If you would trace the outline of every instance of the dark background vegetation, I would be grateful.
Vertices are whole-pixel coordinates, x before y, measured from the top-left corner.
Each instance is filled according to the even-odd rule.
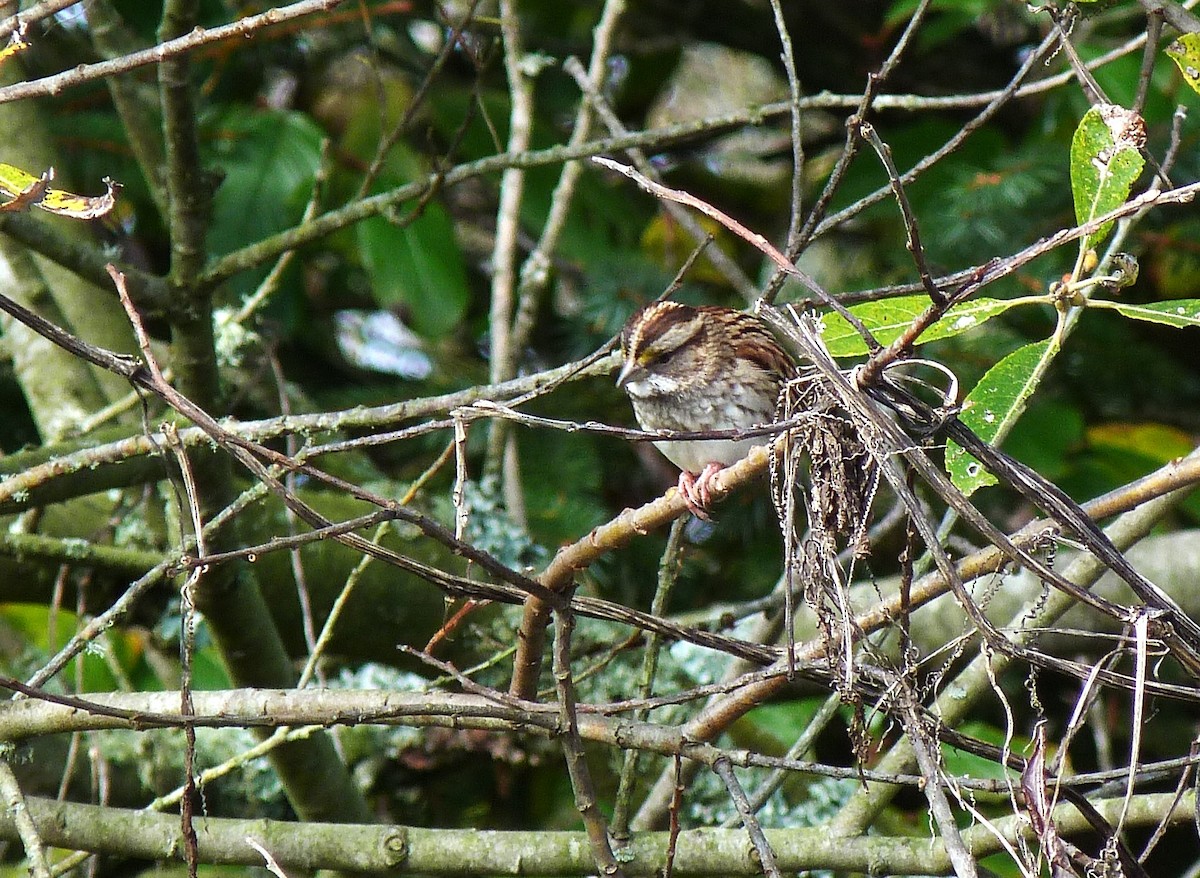
[[[559,367],[607,344],[630,313],[668,287],[695,244],[659,202],[627,180],[586,164],[549,260],[547,285],[529,296],[532,330],[504,369],[492,357],[500,173],[475,174],[322,235],[253,256],[245,249],[343,206],[509,150],[510,98],[498,8],[482,2],[453,48],[441,51],[470,4],[360,0],[191,51],[178,65],[189,96],[172,98],[155,66],[83,83],[54,96],[0,105],[0,159],[36,174],[52,165],[63,188],[95,194],[104,175],[124,184],[113,214],[85,225],[20,216],[0,221],[10,296],[90,342],[133,354],[137,346],[110,284],[80,259],[55,269],[40,231],[160,283],[138,301],[158,355],[186,395],[214,416],[246,421],[419,400]],[[630,3],[616,29],[601,91],[628,130],[654,129],[766,105],[760,123],[663,138],[644,149],[669,185],[689,190],[780,244],[787,233],[793,163],[778,29],[768,2],[663,2]],[[251,485],[252,476],[204,443],[193,446],[201,499],[187,497],[169,449],[118,466],[105,462],[0,501],[0,673],[26,680],[154,562],[179,553],[193,505],[208,519]],[[361,554],[328,541],[218,566],[200,586],[195,643],[181,645],[181,577],[161,579],[121,621],[44,686],[54,693],[177,691],[183,673],[197,690],[288,686]],[[1085,313],[1003,447],[1083,503],[1191,452],[1200,429],[1199,333],[1097,313]],[[262,759],[191,797],[197,814],[384,821],[440,828],[577,829],[580,824],[558,741],[514,733],[367,725],[331,733],[365,809],[306,815]],[[472,421],[465,441],[467,542],[531,576],[589,530],[662,495],[677,474],[646,442],[511,424],[506,439],[485,419]],[[959,148],[905,188],[935,275],[986,264],[1074,223],[1069,159],[1072,135],[1091,101],[1075,81],[1010,101]],[[1051,27],[1051,17],[1009,0],[934,1],[881,94],[913,96],[908,107],[882,101],[869,115],[902,172],[957,133],[983,106],[971,96],[1003,88]],[[0,476],[13,478],[45,460],[186,421],[98,369],[27,356],[28,335],[6,317],[0,342]],[[916,2],[784,2],[802,93],[850,96],[804,112],[803,209],[811,209],[846,142],[846,118],[869,76],[888,57]],[[756,481],[717,507],[714,523],[685,526],[676,586],[664,616],[748,637],[782,571],[780,530],[767,491]],[[434,679],[452,691],[460,685],[396,646],[423,647],[459,605],[413,574],[377,562],[366,567],[318,667],[322,686],[410,691]],[[26,795],[139,807],[183,781],[181,731],[43,736],[6,752]],[[30,48],[2,68],[8,83],[47,75],[152,45],[162,38],[163,5],[139,0],[90,0],[29,25]],[[600,3],[522,0],[518,25],[533,82],[532,151],[567,142],[581,98],[562,60],[589,59]],[[820,234],[797,264],[849,303],[876,299],[917,277],[897,205],[889,196]],[[1120,246],[1140,263],[1138,283],[1113,293],[1129,304],[1193,299],[1200,276],[1200,219],[1187,204],[1140,215]],[[446,428],[318,459],[319,467],[391,499],[405,496],[453,439]],[[581,703],[636,697],[645,641],[616,623],[580,621],[572,658]],[[970,388],[1003,356],[1053,331],[1056,312],[1046,303],[1014,309],[979,330],[922,347]],[[474,611],[435,651],[485,686],[507,689],[521,608],[495,603]],[[597,556],[575,579],[580,593],[648,610],[667,540],[663,527]],[[829,693],[797,682],[723,732],[720,743],[781,756],[804,730]],[[1104,688],[1069,751],[1069,771],[1103,770],[1129,763],[1131,697]],[[1040,711],[1029,704],[1030,668],[1013,663],[998,681],[1015,711],[1013,749],[1027,748],[1037,719],[1061,736],[1080,695],[1080,680],[1039,674]],[[839,708],[808,757],[835,765],[873,764],[900,732],[867,702],[865,713]],[[570,421],[632,425],[628,403],[608,375],[592,375],[524,404],[522,411]],[[855,795],[857,783],[792,774],[759,816],[765,826],[819,825]],[[1200,515],[1195,496],[1162,515],[1152,577],[1185,603]],[[1083,4],[1070,38],[1085,61],[1124,45],[1147,29],[1146,3]],[[1160,50],[1146,89],[1147,152],[1161,160],[1171,143],[1173,113],[1199,99]],[[519,268],[539,239],[563,163],[540,160],[525,172],[515,247],[498,253]],[[1196,733],[1194,702],[1154,701],[1141,760],[1185,756]],[[680,692],[724,677],[730,657],[678,644],[662,651],[656,691]],[[171,246],[187,236],[167,205],[183,191],[156,171],[173,163],[196,172],[203,259],[191,270]],[[240,514],[217,547],[250,546],[306,529],[270,495]],[[1043,295],[1072,268],[1077,250],[1066,245],[987,288],[993,298]],[[690,783],[679,815],[683,827],[713,827],[735,815],[726,788],[707,775]],[[683,279],[680,300],[746,307],[746,292],[703,256]],[[306,442],[357,437],[447,416],[436,405],[414,417],[381,416],[342,430],[271,436],[270,447],[292,454]],[[437,569],[489,578],[410,526],[396,524],[384,544]],[[862,145],[828,206],[831,215],[888,183],[878,158]],[[927,836],[926,798],[908,788],[874,818],[875,834]],[[454,528],[455,457],[421,481],[412,508]],[[230,665],[230,642],[276,627],[288,659],[270,673]],[[1135,46],[1092,72],[1110,102],[1132,106],[1144,57]],[[1193,828],[1182,825],[1153,856],[1150,874],[1193,874],[1200,851]],[[364,514],[363,503],[300,474],[288,486],[331,520]],[[989,487],[972,499],[1006,532],[1037,514],[1013,492]],[[270,4],[174,0],[168,9],[212,28]],[[753,290],[771,277],[761,252],[704,220]],[[198,769],[221,762],[254,742],[247,730],[204,731],[195,744]],[[855,572],[868,583],[894,577],[906,536],[893,528]],[[987,692],[960,731],[999,744],[1007,723],[999,697]],[[1174,184],[1200,178],[1195,112],[1178,128]],[[620,750],[587,750],[604,813],[616,799]],[[956,672],[978,649],[944,655],[921,642],[919,679]],[[236,316],[286,250],[292,254],[253,313]],[[1112,644],[1078,639],[1050,647],[1095,662]],[[666,760],[644,756],[633,810]],[[951,775],[999,771],[946,750]],[[127,873],[150,865],[109,856],[96,863],[102,874]],[[685,722],[701,700],[652,713],[665,725]],[[1071,69],[1061,52],[1033,69],[1031,81]],[[977,536],[960,526],[948,542],[957,558],[971,552]],[[190,112],[195,127],[163,125],[173,99]],[[1013,811],[1005,796],[978,803],[993,818]],[[399,136],[368,175],[382,138],[403,121]],[[252,587],[266,598],[259,606],[225,600]],[[85,416],[125,399],[128,404],[99,424]],[[987,860],[996,874],[1019,874],[1010,857]],[[243,260],[211,285],[203,271]],[[541,696],[555,699],[546,658]],[[1179,771],[1145,791],[1173,790]],[[780,302],[807,295],[789,281]],[[870,741],[855,754],[848,729]],[[166,165],[139,159],[147,145]]]

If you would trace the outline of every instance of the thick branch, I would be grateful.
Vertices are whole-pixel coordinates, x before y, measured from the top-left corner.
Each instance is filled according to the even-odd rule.
[[[300,824],[276,821],[204,818],[195,820],[202,862],[232,865],[261,865],[261,855],[245,841],[250,836],[269,851],[284,869],[332,869],[351,872],[394,873],[399,867],[409,874],[543,876],[596,874],[584,832],[447,830],[344,824]],[[176,816],[30,798],[27,805],[38,833],[47,845],[153,860],[181,859],[182,841]],[[951,866],[942,843],[924,836],[905,838],[870,836],[839,838],[818,827],[764,832],[784,872],[818,869],[870,873],[886,862],[889,874],[948,874]],[[707,829],[680,833],[674,860],[674,875],[760,875],[761,867],[741,830]],[[1190,791],[1178,803],[1170,793],[1137,797],[1125,825],[1153,825],[1162,817],[1173,823],[1190,820],[1196,799]],[[637,834],[623,850],[629,875],[655,875],[665,859],[669,837],[666,832]],[[1061,833],[1088,831],[1088,824],[1071,806],[1061,805],[1052,814]],[[963,834],[977,859],[1001,849],[997,839],[973,829]],[[1029,837],[1027,824],[1020,816],[994,821],[1005,838]],[[17,836],[11,813],[0,814],[0,836],[15,840]],[[1115,819],[1122,801],[1108,799],[1096,805],[1104,817]]]

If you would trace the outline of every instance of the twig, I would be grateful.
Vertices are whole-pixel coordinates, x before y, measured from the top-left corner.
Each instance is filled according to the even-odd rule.
[[[578,86],[587,93],[589,100],[611,134],[619,136],[627,135],[628,131],[602,93],[593,88],[580,64],[571,57],[564,62],[564,70],[574,78]],[[733,258],[718,246],[707,250],[708,261],[746,301],[752,301],[758,293],[755,285]],[[668,214],[701,249],[712,238],[703,227],[687,210],[671,202],[664,202],[664,208]],[[624,151],[638,170],[647,177],[657,181],[661,178],[643,149],[631,147]]]
[[[50,878],[46,855],[46,848],[31,816],[24,795],[8,761],[8,753],[0,754],[0,792],[6,812],[12,816],[25,851],[30,870],[34,878]],[[5,744],[6,749],[12,746]]]
[[[650,611],[651,615],[662,616],[666,611],[668,598],[678,576],[682,555],[684,529],[687,519],[682,517],[673,522],[660,560],[657,584]],[[630,806],[637,777],[637,769],[640,753],[635,750],[626,750],[613,810],[611,829],[614,838],[623,839],[628,836]],[[652,633],[647,639],[644,650],[638,698],[648,699],[652,693],[661,643],[661,636]],[[634,712],[635,721],[646,721],[649,711],[644,708]]]
[[[796,740],[789,748],[784,758],[790,760],[802,760],[804,756],[815,744],[817,738],[837,715],[842,703],[840,695],[835,692],[829,695]],[[756,814],[788,777],[788,770],[781,767],[774,769],[771,773],[755,790],[748,800],[748,805],[751,812]],[[729,826],[734,822],[735,818],[730,818],[724,825]]]
[[[550,254],[556,250],[574,200],[577,183],[584,166],[578,162],[567,162],[563,166],[551,195],[549,213],[538,241],[521,266],[517,291],[517,303],[511,330],[511,348],[514,353],[523,350],[529,342],[534,327],[538,306],[550,281]],[[606,75],[613,39],[626,7],[626,0],[605,0],[593,34],[591,57],[584,78],[585,84],[567,145],[576,146],[590,138],[594,109],[592,95],[598,93]],[[572,55],[563,66],[573,62],[577,68],[580,63]]]
[[[1171,133],[1168,147],[1161,164],[1164,174],[1169,174],[1174,167],[1182,142],[1182,127],[1187,115],[1187,111],[1185,105],[1177,105],[1172,117]]]
[[[182,717],[194,716],[191,688],[193,659],[195,648],[195,606],[193,596],[205,569],[199,565],[185,579],[180,590],[180,709]],[[189,725],[184,728],[185,740],[184,765],[185,781],[180,810],[181,829],[184,839],[189,878],[196,878],[199,863],[198,840],[194,824],[195,766],[196,735],[194,727]],[[166,424],[164,428],[164,435],[180,469],[184,488],[185,508],[191,521],[193,538],[196,542],[198,555],[202,558],[207,554],[198,488],[186,451],[179,442],[175,424]],[[162,385],[168,385],[155,356],[142,320],[128,294],[123,276],[111,265],[109,270],[121,303],[130,321],[146,364],[154,380]]]
[[[364,555],[347,576],[346,581],[333,603],[318,635],[297,681],[297,688],[306,688],[317,673],[319,663],[322,658],[351,595],[370,563],[374,560],[371,556]],[[390,522],[384,521],[379,524],[371,538],[372,542],[378,543],[389,530]]]
[[[424,653],[432,654],[442,642],[449,638],[474,611],[482,606],[488,605],[491,601],[484,600],[468,599],[449,617],[429,639],[423,648]]]
[[[802,89],[796,69],[793,45],[787,25],[781,0],[769,0],[777,34],[780,42],[781,56],[788,84],[790,109],[790,131],[793,167],[792,171],[788,229],[784,249],[794,263],[800,248],[800,231],[803,214],[803,175],[805,159],[803,140],[802,110],[801,105]]]
[[[0,40],[9,37],[12,33],[33,22],[39,21],[75,4],[76,0],[42,0],[20,13],[8,16],[0,24]]]
[[[779,270],[797,279],[814,293],[820,302],[838,312],[862,337],[870,350],[878,350],[879,344],[858,318],[850,312],[812,278],[794,265],[762,235],[751,231],[739,222],[708,203],[682,190],[670,188],[649,179],[633,168],[603,157],[597,156],[591,159],[596,163],[629,177],[643,189],[659,198],[679,203],[693,208],[708,216],[753,245],[771,260]]]
[[[1144,110],[1153,71],[1157,58],[1159,41],[1161,37],[1163,22],[1163,13],[1161,8],[1147,9],[1147,19],[1146,40],[1143,53],[1142,63],[1139,73],[1137,90],[1132,108],[1137,115],[1141,116]]]
[[[301,551],[297,548],[289,552],[289,561],[292,572],[301,614],[302,632],[311,658],[316,646],[315,622],[307,573]],[[285,417],[293,413],[285,374],[274,346],[267,344],[264,353],[275,385],[280,414]],[[296,535],[300,519],[290,509],[285,511],[288,535]],[[298,439],[294,434],[286,438],[285,448],[288,455],[294,457],[300,453]],[[285,484],[289,490],[295,492],[297,488],[297,477],[290,473],[285,479]],[[312,197],[309,203],[315,211],[316,198]],[[258,290],[269,289],[265,280]],[[318,668],[317,675],[323,684],[323,675]],[[284,260],[286,254],[276,264],[276,269]]]
[[[1168,823],[1165,819],[1160,821],[1147,841],[1138,857],[1138,862],[1145,862],[1165,834],[1168,828]],[[1195,770],[1195,764],[1185,766],[1185,770],[1180,773],[1175,790],[1175,803],[1181,802],[1189,787],[1192,775]],[[1193,740],[1192,749],[1194,753],[1196,744]]]
[[[381,509],[374,512],[315,528],[303,533],[275,537],[263,543],[220,552],[211,552],[206,555],[188,555],[176,560],[176,566],[182,569],[192,569],[203,566],[213,566],[239,560],[255,561],[269,554],[279,551],[292,551],[299,547],[395,520],[396,516],[393,510]]]
[[[763,833],[762,828],[750,807],[744,791],[737,779],[730,761],[723,757],[717,759],[711,767],[713,771],[721,778],[741,818],[744,827],[758,856],[764,874],[770,878],[783,878],[776,860],[775,854]]]
[[[674,864],[681,827],[679,818],[685,787],[682,770],[682,756],[677,754],[673,757],[673,775],[675,779],[669,810],[669,837],[666,857],[663,870],[664,878],[673,878],[674,872]]]
[[[260,14],[247,16],[229,24],[209,29],[195,27],[182,36],[166,40],[151,48],[129,54],[113,60],[81,65],[65,72],[0,88],[0,104],[35,97],[56,96],[65,89],[177,57],[203,45],[225,40],[252,36],[265,26],[333,9],[344,0],[301,0],[288,6],[276,7]]]
[[[939,833],[958,878],[975,878],[978,874],[973,856],[964,844],[944,792],[941,772],[932,742],[923,729],[920,718],[913,708],[912,693],[905,697],[906,704],[903,710],[905,729],[917,763],[925,780],[923,791],[929,804],[931,813],[937,825]]]
[[[513,166],[505,169],[501,176],[494,245],[491,256],[490,353],[490,380],[496,382],[513,377],[519,352],[511,349],[512,320],[516,282],[515,265],[519,215],[524,193],[525,173],[523,167]],[[500,0],[500,23],[504,46],[504,62],[511,102],[509,124],[508,150],[512,153],[523,153],[529,148],[533,115],[533,80],[523,66],[526,62],[518,16],[513,0]],[[498,449],[490,449],[494,456]]]
[[[246,836],[245,842],[257,851],[264,858],[266,869],[277,878],[289,878],[269,851],[252,837]]]
[[[1079,85],[1090,104],[1094,106],[1111,102],[1076,50],[1070,38],[1070,34],[1077,12],[1070,10],[1061,10],[1051,7],[1043,7],[1041,11],[1046,11],[1052,20],[1059,47],[1066,55]]]
[[[195,715],[192,693],[192,681],[196,642],[196,609],[194,597],[207,568],[199,565],[185,579],[180,590],[180,681],[181,715],[185,718]],[[184,729],[185,740],[184,763],[184,791],[180,801],[181,830],[185,839],[189,877],[195,878],[199,863],[198,840],[194,823],[193,807],[197,790],[195,762],[196,750],[196,735],[194,726],[188,724]],[[203,559],[206,549],[196,484],[186,453],[176,443],[172,445],[182,472],[188,509],[191,515],[198,556]]]
[[[1145,691],[1148,645],[1148,629],[1149,617],[1144,611],[1138,615],[1133,625],[1134,641],[1135,687],[1133,693],[1133,708],[1131,717],[1130,735],[1129,778],[1127,784],[1123,805],[1115,827],[1116,834],[1122,833],[1134,795],[1135,787],[1135,767],[1140,764],[1140,756],[1145,717]]]
[[[1171,0],[1138,0],[1139,5],[1144,9],[1148,16],[1160,16],[1172,26],[1183,33],[1191,33],[1200,32],[1200,18],[1181,5]]]
[[[469,5],[458,15],[444,36],[442,45],[416,91],[409,100],[401,117],[387,135],[380,139],[375,155],[359,186],[356,198],[364,197],[378,178],[391,151],[401,139],[415,115],[424,105],[424,99],[446,63],[460,47],[462,36],[474,21],[477,8],[482,0],[470,0]]]
[[[912,256],[925,290],[935,305],[943,305],[946,298],[945,294],[936,284],[929,269],[922,244],[916,219],[893,159],[890,147],[882,141],[873,125],[865,121],[859,124],[859,132],[875,150],[885,169],[897,203],[900,209],[906,232],[906,247]]]
[[[583,821],[600,874],[613,878],[623,878],[624,874],[613,852],[604,818],[598,806],[596,794],[579,734],[575,703],[576,699],[570,664],[570,645],[574,622],[570,611],[555,611],[555,630],[553,670],[559,701],[560,738],[573,791],[576,807]]]
[[[1030,52],[1004,89],[994,93],[984,108],[963,126],[938,149],[922,158],[899,178],[904,185],[909,185],[923,172],[954,151],[972,134],[980,128],[1010,101],[1022,93],[1021,84],[1058,38],[1052,33],[1046,36],[1036,49]],[[878,189],[836,213],[821,220],[811,232],[811,237],[818,237],[886,197],[891,190],[889,185]],[[1045,86],[1045,81],[1035,85]],[[876,101],[877,107],[883,102]]]
[[[857,149],[859,136],[859,123],[865,120],[872,105],[877,103],[878,91],[900,60],[928,10],[929,0],[920,0],[899,39],[877,72],[868,75],[867,82],[851,116],[846,119],[846,142],[824,187],[814,206],[787,252],[793,262],[798,256],[800,251],[814,238],[834,196],[839,189]],[[763,298],[766,304],[771,304],[782,285],[782,276],[776,276],[768,286]]]

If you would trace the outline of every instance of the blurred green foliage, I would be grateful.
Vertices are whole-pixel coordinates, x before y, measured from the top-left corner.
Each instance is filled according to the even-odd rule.
[[[364,0],[312,26],[268,29],[251,43],[213,47],[196,55],[205,165],[216,175],[207,248],[213,260],[295,227],[313,198],[320,213],[353,204],[362,185],[371,196],[436,176],[420,198],[304,245],[248,328],[250,354],[224,375],[230,414],[247,419],[278,415],[282,391],[292,412],[350,408],[461,390],[486,381],[498,172],[446,187],[436,174],[504,151],[509,110],[498,37],[491,18],[472,25],[426,89],[423,81],[448,33],[439,6]],[[1013,390],[1049,349],[1055,313],[1043,297],[1072,270],[1078,251],[1067,246],[1021,266],[929,333],[922,353],[953,368],[969,392],[1001,361],[1024,370],[1000,387],[1013,423],[1003,447],[1082,500],[1117,487],[1192,449],[1200,429],[1199,328],[1149,322],[1131,308],[1183,299],[1190,316],[1200,292],[1195,210],[1167,208],[1145,217],[1122,244],[1143,266],[1135,286],[1090,293],[1131,307],[1086,313],[1027,397]],[[1089,170],[1091,158],[1072,156],[1072,141],[1089,100],[1071,84],[1012,103],[906,189],[935,274],[983,266],[1073,223],[1081,186],[1072,198],[1072,166]],[[653,200],[629,182],[586,168],[550,263],[548,292],[533,308],[534,329],[518,358],[521,375],[572,361],[610,341],[632,310],[663,292],[693,246]],[[515,428],[521,511],[488,471],[486,425],[475,422],[464,446],[470,539],[515,566],[536,572],[555,551],[623,510],[660,495],[676,475],[649,447],[584,433]],[[394,816],[444,825],[574,827],[576,820],[557,754],[535,740],[492,743],[450,734],[428,745],[373,730],[350,742],[372,792]],[[782,71],[768,5],[698,2],[630,4],[603,89],[626,126],[639,130],[686,48],[716,42]],[[1044,21],[1011,0],[933,2],[929,20],[885,90],[924,97],[983,92],[1002,86],[1043,35]],[[99,83],[44,105],[68,180],[95,180],[108,173],[125,183],[120,212],[93,237],[130,264],[161,273],[169,263],[165,225],[106,90]],[[692,613],[769,594],[780,574],[780,537],[765,489],[745,491],[719,507],[715,527],[692,527],[670,613]],[[854,95],[888,51],[916,2],[785,3],[803,89]],[[423,645],[449,612],[433,589],[378,566],[367,575],[334,649],[333,668],[402,665],[394,644]],[[895,201],[888,197],[823,236],[806,255],[825,288],[859,298],[917,277]],[[548,62],[534,83],[534,149],[566,142],[577,94],[560,61],[588,54],[597,5],[528,0],[520,4],[525,48]],[[728,174],[714,156],[722,132],[647,150],[667,181],[714,200],[753,230],[782,241],[787,189]],[[157,627],[115,632],[62,676],[83,690],[171,688],[179,617],[168,610]],[[1144,111],[1150,154],[1161,157],[1170,141],[1176,101],[1194,111],[1180,124],[1175,183],[1200,177],[1196,96],[1168,58],[1157,59]],[[322,465],[400,498],[453,438],[444,430],[356,453]],[[411,351],[429,367],[418,377],[372,369],[350,355],[338,333],[338,314],[389,311],[412,332]],[[881,110],[872,119],[902,171],[936,150],[978,112],[981,102],[949,109]],[[68,610],[18,602],[0,610],[4,631],[20,648],[4,651],[3,672],[19,677],[59,647],[78,620]],[[664,537],[654,533],[589,568],[584,589],[644,609],[652,596]],[[564,419],[632,425],[629,405],[608,379],[591,378],[537,399],[528,412]],[[727,739],[782,753],[820,701],[798,696],[751,711]],[[619,648],[626,632],[599,624],[582,628],[580,651],[616,670],[595,691],[632,698],[641,656]],[[306,652],[291,562],[278,552],[254,568],[295,655]],[[493,606],[470,618],[446,649],[462,665],[510,647],[515,612]],[[1132,4],[1114,4],[1079,23],[1083,58],[1095,58],[1145,28]],[[327,542],[300,552],[320,619],[358,558]],[[531,251],[552,208],[559,164],[529,169],[520,214],[519,256]],[[0,362],[0,448],[9,453],[36,441],[16,370]],[[827,123],[809,142],[804,208],[813,206],[845,137],[840,114],[814,110]],[[823,782],[784,787],[774,806],[781,822],[830,813],[851,788]],[[888,183],[882,166],[865,146],[850,165],[830,208],[839,211]],[[855,313],[893,338],[929,301],[911,295],[861,303]],[[64,70],[85,60],[87,33],[48,31],[29,64]],[[1132,52],[1094,71],[1109,100],[1129,107],[1137,88],[1140,52]],[[723,274],[701,263],[678,296],[686,301],[745,305]],[[413,503],[453,528],[454,460],[433,474]],[[161,4],[112,0],[122,24],[134,38],[152,42]],[[219,304],[236,309],[260,286],[274,263],[270,259],[236,275],[214,293]],[[660,678],[681,686],[710,681],[700,660],[683,649],[666,653]],[[388,544],[466,576],[477,572],[403,529]],[[721,234],[720,245],[749,277],[767,277],[770,268],[747,243]],[[214,649],[202,638],[194,674],[197,689],[227,684]],[[1021,521],[1030,510],[994,487],[982,495],[997,521]],[[206,25],[267,5],[210,2],[199,4]],[[835,353],[853,358],[864,352],[856,335],[826,319]],[[277,507],[247,527],[246,542],[288,529]],[[1132,173],[1099,213],[1149,185],[1151,172]],[[343,498],[321,496],[317,505],[345,518],[363,509]],[[992,716],[970,726],[970,733],[997,740],[1002,721]],[[980,760],[947,752],[948,770],[978,773]],[[377,144],[407,120],[370,181]],[[1184,504],[1176,524],[1200,526],[1200,501]],[[892,574],[896,560],[872,557],[869,576]],[[776,113],[761,127],[786,139],[786,118]],[[277,389],[268,366],[276,355],[287,385]],[[170,546],[169,528],[156,521],[157,549]],[[848,714],[834,724],[844,759]],[[162,502],[147,491],[135,513]]]

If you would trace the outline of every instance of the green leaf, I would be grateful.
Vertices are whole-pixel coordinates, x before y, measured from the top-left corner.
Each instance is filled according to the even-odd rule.
[[[1019,774],[994,760],[978,756],[966,750],[961,750],[948,744],[941,744],[941,750],[947,769],[957,777],[996,779],[1017,778]],[[982,721],[972,720],[958,725],[955,730],[965,736],[978,739],[999,748],[1006,743],[1006,735],[1002,729]],[[1028,738],[1021,736],[1013,736],[1008,742],[1008,747],[1017,752],[1026,751],[1030,743]],[[1000,794],[1000,800],[1007,799],[1007,794]]]
[[[1085,114],[1073,136],[1070,161],[1071,178],[1077,223],[1083,224],[1117,208],[1125,202],[1144,165],[1140,150],[1145,141],[1144,123],[1137,113],[1112,104],[1095,106]],[[1113,225],[1110,221],[1086,238],[1086,247],[1094,247],[1105,238]]]
[[[1178,328],[1193,326],[1200,326],[1200,299],[1182,299],[1170,301],[1145,304],[1129,304],[1106,301],[1102,303],[1092,302],[1092,306],[1100,305],[1102,308],[1114,310],[1126,317],[1170,326]]]
[[[383,307],[402,307],[406,323],[423,336],[441,336],[452,330],[465,313],[469,295],[465,263],[456,241],[450,216],[439,203],[431,201],[424,206],[423,214],[407,225],[396,225],[383,216],[369,218],[358,225],[357,233],[365,268],[371,280],[375,299]]]
[[[735,723],[731,731],[738,746],[749,747],[783,755],[808,727],[827,699],[818,696],[755,707]]]
[[[249,112],[242,108],[220,116],[206,132],[213,138],[216,164],[223,172],[224,178],[213,199],[213,217],[208,243],[215,255],[223,255],[270,235],[294,226],[301,219],[320,160],[322,132],[309,118],[299,113],[268,110]],[[238,293],[249,292],[270,268],[264,265],[259,272],[243,274],[233,279],[232,285]]]
[[[959,417],[960,421],[986,442],[992,443],[998,436],[1004,436],[1022,413],[1026,401],[1036,388],[1038,379],[1038,366],[1050,350],[1052,338],[1024,346],[1006,356],[988,371],[965,399]],[[957,443],[949,442],[945,456],[947,470],[956,486],[968,497],[982,486],[996,484],[997,480]]]
[[[1064,400],[1033,397],[1027,403],[1026,409],[1002,443],[1005,451],[1050,480],[1058,482],[1069,474],[1074,461],[1074,455],[1085,442],[1085,419],[1078,407]]]
[[[849,309],[882,344],[889,344],[911,325],[930,305],[929,297],[917,295],[877,301],[854,306]],[[973,329],[1022,301],[977,298],[955,307],[941,320],[921,335],[921,343],[954,336]],[[865,343],[854,328],[837,313],[822,316],[822,336],[831,354],[836,357],[855,356],[867,353]]]
[[[1200,93],[1200,33],[1187,33],[1182,35],[1172,43],[1166,47],[1165,52],[1176,63],[1188,85],[1195,91]]]

